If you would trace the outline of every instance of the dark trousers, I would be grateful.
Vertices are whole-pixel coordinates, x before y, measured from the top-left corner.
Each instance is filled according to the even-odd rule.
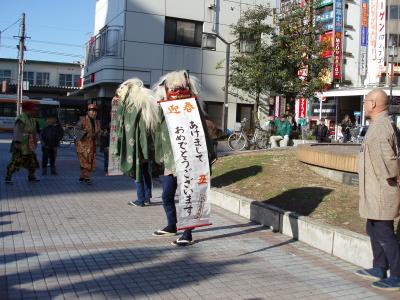
[[[163,185],[162,197],[163,205],[167,218],[168,226],[172,228],[176,229],[177,219],[175,201],[175,195],[177,188],[177,177],[170,175],[163,177],[163,182],[162,187]],[[186,239],[192,240],[192,229],[186,229],[183,234],[182,237]]]
[[[177,188],[177,177],[170,175],[163,177],[162,186],[163,188],[162,193],[162,197],[163,205],[167,218],[168,226],[170,226],[176,228],[177,219],[176,212],[175,199],[175,195]]]
[[[42,168],[45,169],[46,169],[49,161],[50,161],[50,167],[53,169],[55,169],[55,162],[57,149],[54,147],[42,147]]]
[[[373,267],[377,267],[384,268],[385,270],[389,269],[391,277],[400,277],[400,250],[399,243],[396,237],[394,230],[394,220],[373,220],[367,219],[367,232],[370,237],[373,255]]]
[[[104,159],[104,172],[108,172],[109,156],[109,150],[105,150],[103,151]]]
[[[26,155],[22,155],[21,151],[19,150],[14,150],[12,154],[12,158],[7,167],[7,172],[6,177],[10,180],[14,172],[18,171],[22,167],[28,170],[28,178],[34,178],[35,176],[36,162],[36,157],[34,152],[30,153]]]
[[[152,196],[152,181],[151,176],[149,172],[149,167],[147,162],[141,164],[141,172],[142,174],[140,182],[136,181],[135,180],[136,185],[137,195],[137,202],[140,204],[144,204],[145,202],[149,202]]]

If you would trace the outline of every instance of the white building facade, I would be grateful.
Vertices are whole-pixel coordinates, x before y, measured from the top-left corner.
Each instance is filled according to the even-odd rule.
[[[222,115],[224,106],[225,64],[226,46],[218,39],[215,51],[207,50],[202,48],[202,32],[216,33],[229,42],[233,41],[230,25],[235,24],[243,12],[257,4],[269,4],[270,0],[237,0],[233,1],[221,0],[96,0],[95,36],[88,43],[87,59],[84,75],[84,86],[85,98],[107,109],[118,85],[125,80],[134,77],[138,77],[148,86],[152,86],[163,74],[175,70],[185,69],[200,80],[202,87],[200,96],[211,119],[216,122],[217,127],[222,128]],[[228,128],[234,128],[235,123],[244,117],[250,119],[253,108],[253,103],[251,99],[239,99],[238,92],[231,88],[228,100]],[[271,6],[275,4],[274,0]]]

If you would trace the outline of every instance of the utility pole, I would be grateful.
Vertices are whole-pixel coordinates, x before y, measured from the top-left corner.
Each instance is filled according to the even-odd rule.
[[[23,85],[24,60],[25,42],[26,37],[25,34],[25,13],[22,13],[21,21],[20,25],[19,42],[18,48],[19,52],[18,71],[17,94],[17,108],[16,112],[17,116],[19,116],[21,112],[22,105]]]

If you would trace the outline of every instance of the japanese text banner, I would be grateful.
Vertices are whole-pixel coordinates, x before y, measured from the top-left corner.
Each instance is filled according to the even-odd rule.
[[[112,100],[111,107],[111,113],[110,136],[109,154],[108,173],[109,176],[116,175],[121,175],[123,174],[120,169],[120,161],[119,157],[115,155],[117,148],[116,150],[117,144],[117,133],[116,131],[118,119],[117,121],[117,111],[119,103],[119,99],[114,97]]]
[[[197,227],[209,225],[210,205],[208,200],[210,187],[210,172],[208,158],[208,153],[204,131],[199,113],[199,108],[194,98],[184,99],[161,102],[168,129],[175,162],[179,193],[179,203],[177,207],[178,228],[180,229]]]

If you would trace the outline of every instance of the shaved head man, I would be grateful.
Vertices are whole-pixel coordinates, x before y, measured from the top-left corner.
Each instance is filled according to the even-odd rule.
[[[388,115],[388,95],[382,90],[376,89],[368,93],[364,101],[364,109],[367,117],[371,118],[371,122],[361,148],[358,161],[359,183],[359,212],[361,217],[367,219],[366,231],[370,238],[373,255],[373,268],[357,270],[356,274],[367,279],[374,280],[372,286],[376,288],[391,291],[400,291],[400,248],[394,230],[394,219],[399,216],[400,202],[400,191],[399,186],[400,178],[399,159],[397,134],[397,130],[393,125]],[[390,270],[390,277],[388,277],[388,270]]]
[[[386,93],[382,90],[380,89],[375,89],[368,93],[364,101],[364,105],[365,113],[367,117],[373,118],[380,113],[388,110],[388,97]]]

